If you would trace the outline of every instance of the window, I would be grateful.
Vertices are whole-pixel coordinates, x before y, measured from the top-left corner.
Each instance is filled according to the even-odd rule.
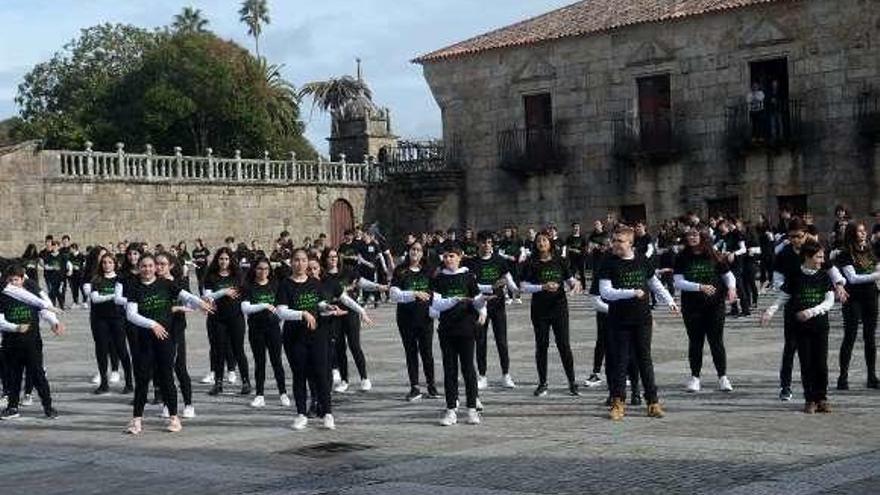
[[[706,201],[708,215],[714,217],[719,215],[730,216],[739,216],[740,213],[739,200],[738,196],[733,196],[731,197],[709,199]]]
[[[639,204],[635,205],[624,205],[620,207],[621,214],[620,217],[622,222],[628,225],[632,225],[637,221],[645,222],[647,217],[646,212],[646,208],[644,204]]]
[[[649,151],[664,150],[670,147],[671,143],[672,124],[671,113],[670,78],[668,74],[637,78],[638,94],[639,128],[642,150]]]
[[[526,95],[523,97],[525,113],[525,127],[530,130],[535,129],[546,129],[552,127],[553,123],[552,112],[552,99],[550,93],[542,93],[540,94]]]
[[[774,141],[786,138],[790,135],[791,120],[790,115],[791,104],[789,94],[788,63],[786,58],[750,62],[750,86],[747,96],[747,103],[751,128],[751,136],[753,140],[768,141]]]
[[[807,195],[788,195],[784,196],[777,196],[777,202],[778,212],[786,209],[792,213],[793,215],[800,216],[804,215],[808,210],[807,205]]]

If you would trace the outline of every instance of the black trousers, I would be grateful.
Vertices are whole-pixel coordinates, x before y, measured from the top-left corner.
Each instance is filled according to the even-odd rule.
[[[127,386],[133,386],[132,373],[132,365],[126,342],[126,334],[124,328],[124,320],[118,317],[104,318],[94,316],[89,319],[94,342],[97,365],[102,385],[107,385],[107,376],[108,358],[115,353],[118,363],[120,360],[124,370],[125,382]]]
[[[817,402],[827,400],[828,374],[828,340],[829,332],[827,322],[823,328],[799,328],[796,332],[796,336],[805,402]]]
[[[435,381],[433,350],[433,338],[434,332],[433,321],[429,320],[422,324],[416,324],[409,322],[404,322],[399,317],[397,321],[399,333],[403,344],[410,387],[416,387],[419,383],[419,356],[421,359],[426,385],[434,385]]]
[[[250,344],[254,359],[255,393],[259,396],[264,395],[264,387],[266,375],[266,360],[267,352],[273,370],[277,388],[279,394],[286,394],[286,380],[284,368],[281,356],[282,352],[282,346],[281,331],[277,323],[272,323],[268,325],[249,325],[248,334]]]
[[[135,388],[133,417],[142,417],[147,399],[149,385],[151,378],[155,379],[158,383],[162,401],[168,409],[170,416],[176,416],[178,411],[177,392],[173,377],[175,360],[175,346],[174,339],[170,337],[164,340],[158,339],[151,330],[137,328],[137,342],[132,352],[136,355]]]
[[[782,360],[780,371],[780,388],[791,388],[794,359],[795,352],[797,352],[796,325],[797,323],[793,315],[790,315],[788,311],[784,311],[784,342]]]
[[[37,340],[32,336],[17,336],[13,338],[5,337],[2,346],[3,359],[5,362],[8,399],[8,407],[15,408],[19,407],[23,375],[26,371],[28,377],[39,394],[44,410],[50,409],[52,403],[49,386],[43,367],[42,347],[37,344]]]
[[[65,275],[57,271],[49,271],[44,274],[48,294],[50,299],[55,306],[61,309],[64,309],[64,290],[63,286],[65,279]]]
[[[315,386],[313,392],[317,399],[319,407],[323,414],[331,413],[330,387],[329,342],[329,332],[324,328],[319,328],[313,331],[306,329],[305,325],[299,323],[294,327],[287,327],[283,330],[282,339],[284,348],[293,376],[293,391],[297,414],[307,415],[307,384],[310,380]]]
[[[38,354],[40,362],[39,364],[41,369],[44,369],[43,344],[41,333],[37,332],[33,337],[35,340],[34,344]],[[24,395],[31,395],[34,389],[35,385],[34,377],[29,373],[25,373],[24,390]]]
[[[607,353],[608,323],[608,317],[607,313],[596,312],[597,330],[597,337],[594,352],[594,364],[592,373],[598,375],[602,369],[602,365]],[[628,362],[627,371],[627,375],[630,380],[632,393],[639,394],[640,383],[637,363],[632,353]]]
[[[447,410],[456,408],[459,395],[459,365],[465,382],[466,402],[467,408],[471,409],[476,408],[476,400],[478,396],[476,371],[474,365],[475,338],[471,335],[450,335],[445,332],[439,332],[440,343],[444,370],[444,388]]]
[[[626,400],[626,383],[627,369],[630,359],[634,359],[639,371],[644,390],[645,401],[649,404],[658,403],[658,396],[653,367],[651,352],[652,330],[652,319],[636,323],[622,323],[609,318],[608,345],[606,372],[610,392],[612,397]]]
[[[864,293],[852,294],[843,307],[844,333],[839,356],[839,363],[841,376],[847,377],[854,345],[858,332],[859,323],[862,323],[865,358],[868,380],[876,377],[876,333],[878,313],[878,297],[876,289],[872,289]]]
[[[480,376],[485,376],[487,372],[487,353],[488,327],[491,322],[491,324],[500,363],[502,374],[506,375],[509,371],[509,357],[507,337],[507,321],[505,304],[503,299],[498,299],[487,306],[487,318],[485,324],[478,326],[476,333],[476,352],[477,370]]]
[[[80,295],[83,295],[83,302],[86,302],[85,296],[82,294],[83,278],[83,274],[79,271],[73,271],[71,275],[67,279],[67,283],[70,289],[70,290],[74,305],[79,303]]]
[[[174,373],[176,376],[185,405],[192,405],[192,381],[187,369],[186,334],[186,327],[185,323],[172,323],[171,338],[173,340],[175,353],[174,368]]]
[[[726,375],[726,352],[723,339],[725,316],[725,306],[722,302],[714,305],[683,305],[682,314],[689,342],[688,351],[690,369],[693,376],[700,377],[703,359],[703,351],[704,345],[707,339],[718,377]]]
[[[560,356],[565,373],[569,383],[574,383],[575,378],[573,356],[570,344],[568,306],[564,306],[548,314],[536,314],[532,307],[531,318],[535,336],[536,352],[535,356],[539,380],[539,384],[547,384],[547,364],[550,333],[552,329],[556,346]]]
[[[360,336],[361,332],[361,324],[360,315],[350,310],[347,314],[337,319],[337,333],[335,341],[335,363],[340,371],[341,379],[347,382],[349,377],[348,366],[348,361],[346,347],[350,351],[361,380],[366,379],[367,375],[365,356],[362,349]]]
[[[569,257],[570,263],[570,268],[573,275],[581,282],[581,287],[586,288],[586,258],[582,255],[573,255]]]
[[[742,292],[743,296],[747,298],[751,306],[757,306],[758,290],[756,280],[756,260],[748,255],[743,257],[742,277],[743,288]]]
[[[215,315],[208,316],[207,323],[210,346],[211,366],[215,376],[215,383],[222,384],[224,369],[224,363],[228,361],[227,356],[231,352],[238,367],[243,383],[249,383],[249,365],[244,351],[245,323],[242,314],[238,314],[229,318],[221,318]]]

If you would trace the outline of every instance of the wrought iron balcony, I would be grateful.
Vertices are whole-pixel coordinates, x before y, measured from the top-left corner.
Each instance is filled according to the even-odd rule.
[[[870,143],[875,143],[880,142],[880,93],[873,91],[867,91],[860,94],[856,102],[855,114],[858,132],[862,139]]]
[[[661,161],[669,160],[681,154],[685,147],[685,140],[682,113],[676,114],[670,111],[650,113],[643,113],[637,116],[622,114],[616,115],[613,120],[613,134],[614,142],[612,151],[613,155],[619,159],[627,161],[645,160],[654,161]]]
[[[449,141],[445,142],[441,140],[421,141],[399,141],[396,147],[383,149],[378,157],[378,161],[387,176],[418,173],[450,171],[456,171],[462,169],[462,162],[460,152],[460,140],[456,137]]]
[[[755,149],[769,149],[785,147],[794,148],[806,141],[809,133],[803,118],[804,110],[804,102],[798,99],[790,98],[782,101],[776,106],[766,105],[762,111],[750,111],[749,104],[745,103],[726,107],[725,116],[726,121],[725,136],[725,145],[729,153],[733,155],[741,155]]]
[[[533,175],[560,171],[565,165],[564,153],[559,143],[559,129],[557,125],[548,127],[520,129],[512,128],[498,133],[497,138],[499,164],[501,168],[510,172],[525,175]]]

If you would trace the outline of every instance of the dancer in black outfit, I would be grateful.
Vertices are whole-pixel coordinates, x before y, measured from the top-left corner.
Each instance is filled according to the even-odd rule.
[[[105,252],[89,282],[84,285],[84,291],[90,301],[90,324],[95,345],[95,352],[100,380],[98,388],[93,392],[98,395],[109,393],[109,383],[107,370],[109,357],[112,352],[116,354],[124,370],[125,384],[122,394],[132,393],[133,387],[132,365],[126,341],[125,322],[124,314],[114,302],[115,296],[115,287],[118,281],[116,270],[116,257]]]
[[[194,309],[184,305],[172,306],[172,318],[169,333],[174,346],[175,355],[174,364],[174,370],[184,402],[183,418],[190,419],[195,417],[195,411],[193,403],[192,381],[187,368],[186,330],[187,326],[186,313]],[[168,253],[162,253],[155,256],[157,278],[163,278],[172,282],[181,290],[189,290],[189,284],[183,275],[183,267],[177,258]],[[167,404],[163,411],[164,416],[168,416]]]

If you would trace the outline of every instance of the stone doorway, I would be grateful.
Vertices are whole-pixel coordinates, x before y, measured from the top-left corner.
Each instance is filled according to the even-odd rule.
[[[330,215],[330,241],[332,246],[337,247],[341,241],[346,230],[353,229],[354,225],[354,220],[353,209],[349,202],[343,199],[338,199],[332,204]]]

